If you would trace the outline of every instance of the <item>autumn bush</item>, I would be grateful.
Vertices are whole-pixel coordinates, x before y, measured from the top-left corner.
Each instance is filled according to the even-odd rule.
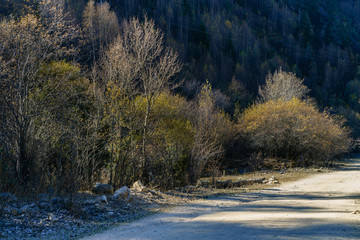
[[[172,94],[168,92],[163,92],[158,98],[153,107],[153,112],[150,117],[152,123],[149,127],[148,150],[148,154],[150,165],[149,167],[152,174],[152,178],[153,184],[168,188],[182,186],[188,183],[189,179],[189,174],[190,154],[191,148],[194,142],[194,136],[195,130],[190,120],[189,110],[191,105],[181,96]],[[142,101],[142,114],[144,115],[146,111],[145,98],[140,98]]]
[[[321,112],[313,105],[293,97],[290,101],[280,100],[272,100],[249,107],[240,118],[239,125],[240,130],[246,137],[255,151],[261,153],[263,157],[273,157],[285,159],[289,159],[296,163],[308,164],[311,163],[326,163],[332,158],[340,155],[348,151],[350,145],[349,130],[344,126],[344,122],[341,118],[332,116],[328,111]]]

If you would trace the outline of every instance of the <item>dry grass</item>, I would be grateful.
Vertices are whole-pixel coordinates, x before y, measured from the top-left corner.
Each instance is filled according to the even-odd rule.
[[[327,169],[313,169],[295,168],[293,169],[288,169],[282,173],[279,171],[270,171],[268,170],[249,173],[233,176],[223,176],[216,179],[221,181],[232,180],[232,182],[243,180],[251,180],[264,178],[267,179],[274,177],[278,180],[280,184],[283,183],[293,182],[310,176],[315,174],[319,174],[332,171],[333,170]],[[248,185],[241,189],[256,190],[265,189],[273,185],[263,184],[251,184],[253,185]],[[203,178],[202,180],[207,182],[211,182],[213,180],[210,178]]]
[[[211,186],[212,178],[202,178],[201,181],[209,183],[210,186],[206,188],[202,187],[189,186],[176,189],[164,192],[158,191],[153,191],[151,192],[156,193],[162,198],[159,198],[152,196],[152,200],[154,203],[157,202],[162,205],[173,205],[185,203],[188,203],[189,201],[201,198],[207,198],[211,196],[222,195],[229,195],[234,194],[254,191],[264,189],[271,188],[275,186],[279,186],[279,184],[255,184],[247,185],[243,187],[239,188],[235,188],[219,189]],[[294,169],[289,169],[282,173],[278,171],[261,171],[243,174],[240,175],[224,176],[216,178],[215,181],[219,180],[220,181],[232,180],[234,182],[244,180],[251,180],[264,178],[267,179],[274,177],[278,180],[280,184],[284,183],[293,182],[316,174],[320,174],[333,171],[329,169],[312,169],[296,168]]]

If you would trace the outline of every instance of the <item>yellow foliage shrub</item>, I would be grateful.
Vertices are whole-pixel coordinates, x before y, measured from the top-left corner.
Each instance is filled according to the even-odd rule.
[[[332,116],[328,111],[321,112],[313,105],[293,97],[291,101],[273,100],[260,104],[254,105],[248,108],[241,117],[239,123],[240,130],[249,140],[253,148],[267,156],[284,158],[294,160],[309,160],[324,161],[348,151],[350,143],[349,130],[344,126],[344,122],[341,118]]]

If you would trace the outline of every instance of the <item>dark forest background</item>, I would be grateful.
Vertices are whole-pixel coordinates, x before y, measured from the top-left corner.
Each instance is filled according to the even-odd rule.
[[[200,85],[207,80],[215,87],[231,98],[231,104],[225,103],[228,111],[232,111],[232,107],[237,101],[245,107],[256,96],[259,85],[263,84],[267,74],[281,67],[286,71],[294,72],[299,77],[305,79],[305,83],[311,90],[311,94],[321,107],[332,107],[334,111],[345,116],[348,120],[356,137],[360,134],[360,106],[359,102],[360,90],[360,73],[359,64],[360,42],[360,1],[354,0],[220,0],[155,0],[141,1],[129,0],[117,1],[111,0],[110,4],[120,20],[134,16],[141,17],[145,15],[154,20],[165,34],[167,45],[177,50],[185,64],[182,73],[187,82],[183,90],[186,96],[192,97]],[[76,14],[80,18],[86,1],[69,1]],[[242,83],[244,87],[243,91],[234,93],[231,88],[231,83],[233,79]]]

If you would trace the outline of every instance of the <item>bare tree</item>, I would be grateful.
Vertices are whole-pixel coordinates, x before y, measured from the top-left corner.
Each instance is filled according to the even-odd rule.
[[[225,146],[230,143],[231,140],[234,135],[233,127],[231,121],[227,118],[225,114],[218,110],[215,104],[215,97],[211,85],[207,82],[203,87],[197,101],[197,107],[194,116],[194,123],[195,130],[194,141],[191,152],[191,165],[190,163],[191,181],[193,182],[199,178],[207,165],[217,166],[216,162],[223,157],[225,150]]]
[[[293,98],[304,99],[309,91],[309,89],[303,83],[304,80],[296,77],[294,73],[288,73],[281,70],[283,69],[279,69],[273,74],[268,75],[265,81],[265,85],[259,88],[259,101],[265,102],[271,100],[277,100],[281,99],[285,101],[289,101]]]
[[[40,77],[40,73],[48,61],[55,60],[59,57],[71,53],[72,49],[63,47],[65,44],[76,36],[76,29],[69,24],[62,2],[50,1],[47,0],[40,3],[40,9],[39,16],[31,15],[24,16],[17,20],[13,18],[6,19],[0,22],[0,54],[3,60],[2,67],[6,68],[6,73],[0,83],[0,97],[4,105],[3,111],[5,111],[6,117],[5,126],[6,132],[5,145],[11,145],[12,153],[16,160],[18,168],[16,168],[20,182],[24,185],[29,183],[34,154],[30,154],[29,149],[30,138],[34,129],[34,119],[42,114],[45,105],[51,106],[53,97],[57,94],[56,87],[61,85],[61,81],[53,88],[43,92],[41,99],[36,99],[36,95],[41,88],[46,84],[47,78]]]
[[[145,110],[142,125],[142,155],[144,166],[144,175],[148,175],[149,165],[146,155],[146,149],[148,134],[149,117],[152,111],[154,104],[161,93],[167,89],[172,89],[178,86],[172,79],[182,69],[178,59],[178,55],[168,48],[164,48],[164,44],[163,35],[161,31],[155,28],[154,22],[145,18],[144,22],[140,22],[137,18],[133,18],[129,21],[125,21],[123,25],[123,30],[114,43],[106,53],[103,61],[104,77],[108,83],[113,83],[125,97],[131,99],[136,96],[142,96],[145,100]],[[148,177],[144,176],[145,180]]]
[[[109,3],[106,1],[96,5],[94,0],[90,0],[87,4],[84,11],[83,16],[84,40],[85,44],[89,44],[90,50],[90,57],[93,64],[101,54],[108,48],[111,43],[117,36],[119,32],[119,28],[118,19],[115,12],[111,11]]]

